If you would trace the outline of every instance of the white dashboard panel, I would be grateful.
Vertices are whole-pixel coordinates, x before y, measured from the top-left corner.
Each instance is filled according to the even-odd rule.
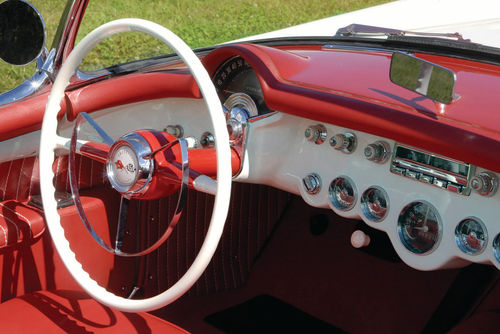
[[[416,181],[390,172],[390,159],[381,165],[365,159],[363,150],[367,145],[381,140],[387,142],[392,149],[395,141],[358,131],[323,123],[327,130],[327,140],[319,145],[306,139],[304,133],[307,127],[322,123],[286,114],[278,113],[251,124],[248,136],[246,168],[249,172],[245,182],[263,183],[301,195],[308,204],[317,207],[329,208],[344,217],[360,219],[373,228],[386,232],[400,257],[409,265],[420,270],[431,270],[441,268],[463,266],[470,262],[491,263],[500,268],[500,264],[493,255],[492,240],[500,231],[498,220],[500,216],[500,192],[491,197],[485,197],[473,192],[468,196],[457,194],[450,191]],[[399,238],[397,224],[399,215],[404,207],[415,201],[422,201],[432,204],[437,210],[443,225],[442,233],[438,246],[431,252],[421,255],[414,254],[405,248]],[[488,238],[486,249],[477,255],[466,254],[460,250],[455,240],[455,228],[460,221],[468,217],[478,217],[487,228]],[[381,187],[387,193],[389,200],[389,208],[386,216],[381,222],[374,222],[366,218],[361,209],[360,196],[368,188],[373,186]],[[357,199],[355,206],[349,211],[338,210],[331,203],[328,190],[331,181],[339,176],[346,176],[353,181],[356,189]],[[350,155],[334,149],[328,143],[328,139],[337,133],[353,132],[357,138],[357,149]],[[320,175],[322,185],[320,191],[312,196],[305,189],[301,179],[311,172]],[[476,168],[476,174],[485,170]]]

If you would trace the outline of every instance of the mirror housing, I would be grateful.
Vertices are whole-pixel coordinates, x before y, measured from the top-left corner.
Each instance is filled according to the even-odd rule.
[[[392,56],[390,68],[390,80],[394,83],[398,85],[434,100],[446,104],[452,103],[454,96],[454,88],[456,80],[456,74],[452,71],[446,68],[407,54],[399,52],[394,52]]]
[[[45,24],[40,14],[36,8],[27,2],[19,0],[6,0],[0,4],[0,58],[6,62],[13,65],[26,65],[38,58],[45,46],[46,35]]]

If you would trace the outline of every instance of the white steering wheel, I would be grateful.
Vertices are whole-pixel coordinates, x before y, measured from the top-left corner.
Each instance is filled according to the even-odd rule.
[[[41,192],[47,225],[57,250],[63,262],[79,285],[94,298],[107,306],[128,312],[148,311],[160,308],[172,302],[184,294],[194,284],[204,271],[212,258],[222,234],[228,211],[231,189],[231,156],[227,129],[222,107],[210,77],[198,58],[180,38],[166,28],[149,21],[138,19],[121,19],[103,25],[93,31],[82,40],[71,53],[61,68],[51,91],[46,108],[41,131],[40,154],[40,172]],[[165,291],[153,297],[139,300],[123,298],[108,291],[92,279],[77,260],[64,234],[64,230],[60,223],[60,217],[57,210],[57,203],[54,197],[55,188],[52,182],[54,175],[52,168],[55,149],[69,149],[70,139],[57,135],[58,122],[57,118],[66,87],[82,60],[97,43],[114,34],[127,31],[140,31],[157,38],[175,50],[190,70],[198,85],[203,96],[210,115],[214,131],[217,162],[217,190],[210,224],[203,244],[196,258],[188,270],[175,284]]]

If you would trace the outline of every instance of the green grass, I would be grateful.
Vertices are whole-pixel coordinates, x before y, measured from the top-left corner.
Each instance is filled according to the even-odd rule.
[[[154,21],[168,28],[180,36],[189,45],[194,48],[215,44],[247,36],[275,30],[387,2],[390,0],[338,0],[334,1],[316,0],[190,0],[92,0],[89,5],[78,35],[77,41],[99,25],[118,18],[135,17]],[[169,51],[156,40],[130,33],[123,36],[119,35],[103,42],[84,60],[85,69],[89,70],[122,62],[163,53]],[[41,12],[47,24],[49,46],[50,45],[58,23],[59,16],[66,2],[62,0],[37,0],[32,2]],[[16,86],[33,73],[33,64],[29,70],[7,65],[2,62],[0,66],[2,77],[0,84],[0,92]]]

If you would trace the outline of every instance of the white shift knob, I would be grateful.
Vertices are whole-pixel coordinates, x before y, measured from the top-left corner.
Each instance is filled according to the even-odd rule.
[[[362,231],[361,230],[357,230],[352,233],[351,238],[351,243],[354,248],[359,248],[368,246],[370,242],[370,237]]]

